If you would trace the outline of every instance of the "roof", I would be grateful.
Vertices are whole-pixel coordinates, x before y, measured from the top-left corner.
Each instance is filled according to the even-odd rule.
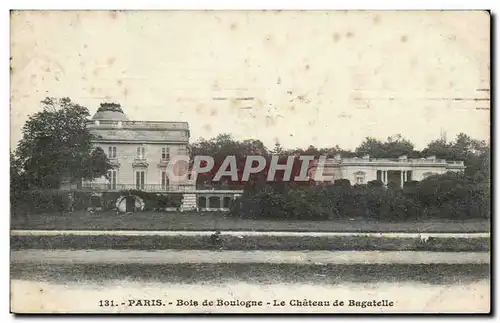
[[[129,143],[138,142],[178,142],[187,143],[189,139],[188,131],[182,130],[148,130],[126,129],[99,129],[95,128],[90,131],[97,136],[96,142],[131,142]]]
[[[121,108],[120,104],[114,103],[101,103],[101,104],[96,113],[93,117],[92,119],[95,120],[118,120],[125,121],[129,120],[127,116],[126,116]]]
[[[118,103],[102,103],[95,114],[92,119],[87,121],[87,126],[92,133],[97,136],[96,142],[122,142],[126,143],[141,142],[175,142],[184,143],[188,142],[190,136],[188,122],[146,121],[130,121]]]

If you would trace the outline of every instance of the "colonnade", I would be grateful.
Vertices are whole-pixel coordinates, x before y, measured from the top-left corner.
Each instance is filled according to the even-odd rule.
[[[408,171],[405,171],[403,170],[398,172],[400,172],[400,184],[402,188],[404,184],[407,180],[408,182]],[[388,183],[388,174],[389,170],[381,170],[381,180],[386,186]]]

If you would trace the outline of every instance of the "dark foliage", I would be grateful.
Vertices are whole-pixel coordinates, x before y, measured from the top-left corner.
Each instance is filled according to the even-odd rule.
[[[350,186],[345,180],[340,180],[326,187],[318,186],[307,188],[300,187],[277,190],[270,186],[265,189],[255,193],[249,192],[236,201],[231,211],[232,216],[255,219],[312,220],[337,219],[364,218],[368,220],[398,221],[415,220],[426,218],[457,219],[486,218],[490,217],[489,200],[489,187],[483,183],[474,181],[462,174],[448,173],[430,177],[420,182],[413,181],[405,183],[404,188],[390,186],[386,188],[376,181],[363,185]]]

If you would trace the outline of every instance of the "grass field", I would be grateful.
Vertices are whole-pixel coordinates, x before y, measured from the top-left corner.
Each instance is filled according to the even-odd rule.
[[[303,282],[319,284],[344,284],[348,282],[357,282],[361,283],[419,281],[424,283],[441,284],[457,284],[484,279],[490,279],[490,266],[486,264],[435,264],[431,265],[419,264],[408,265],[404,264],[352,265],[308,265],[286,264],[212,264],[198,263],[196,264],[169,264],[153,265],[123,264],[84,265],[62,264],[57,265],[11,264],[11,279],[30,279],[38,281],[73,282],[92,281],[101,283],[118,279],[139,282],[164,282],[190,284],[209,283],[221,283],[229,281],[243,281],[260,284],[281,283],[294,283]]]
[[[368,221],[363,219],[315,221],[283,221],[242,219],[225,216],[225,214],[216,212],[196,213],[164,212],[144,212],[132,214],[118,214],[110,212],[106,213],[91,214],[86,212],[76,212],[72,214],[60,214],[54,213],[12,217],[11,224],[11,229],[66,230],[145,230],[212,231],[216,230],[227,231],[262,231],[333,232],[406,232],[410,233],[455,232],[465,233],[480,232],[490,232],[490,221],[478,219],[463,221],[439,220],[428,220],[393,222]]]
[[[430,251],[453,252],[469,252],[490,251],[490,237],[460,238],[454,238],[434,237],[423,244],[418,237],[396,237],[346,236],[307,236],[303,235],[289,236],[268,236],[264,235],[246,236],[236,236],[221,234],[221,245],[215,246],[211,241],[210,236],[202,235],[185,235],[181,234],[168,236],[156,235],[142,235],[132,236],[100,234],[96,235],[61,235],[35,236],[37,235],[11,236],[10,245],[12,250],[34,249],[49,249],[106,250],[110,249],[119,250],[211,250],[221,247],[225,250],[290,250],[369,251],[373,250],[382,251]]]

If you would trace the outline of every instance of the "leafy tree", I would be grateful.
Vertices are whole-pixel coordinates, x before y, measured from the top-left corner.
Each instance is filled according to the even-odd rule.
[[[10,153],[10,198],[11,204],[16,210],[12,211],[18,211],[17,201],[23,197],[21,192],[27,188],[27,184],[24,179],[19,159],[12,153]]]
[[[223,177],[220,182],[213,182],[213,178],[218,171],[223,162],[227,156],[235,156],[236,159],[239,178],[241,178],[247,156],[254,155],[269,156],[269,152],[262,142],[258,140],[251,140],[237,141],[229,134],[221,134],[209,140],[201,139],[190,145],[191,161],[196,156],[204,155],[213,157],[215,164],[210,172],[198,174],[197,185],[205,186],[206,185],[212,186],[227,185],[231,183],[230,179]],[[264,171],[257,174],[252,174],[250,178],[251,183],[258,179],[265,180],[266,173]],[[239,182],[234,184],[240,184]]]
[[[453,146],[452,143],[447,142],[445,139],[441,138],[430,142],[425,149],[422,150],[422,155],[425,156],[435,156],[440,159],[447,159],[451,160],[454,156],[452,150]]]
[[[356,155],[360,156],[369,155],[374,158],[382,158],[386,157],[386,155],[383,143],[379,140],[376,139],[372,137],[367,137],[355,150]]]
[[[23,136],[18,145],[15,153],[18,160],[16,165],[22,169],[24,180],[31,185],[40,188],[58,188],[64,179],[76,183],[83,179],[92,179],[106,174],[110,166],[106,156],[103,151],[99,149],[93,150],[92,143],[93,137],[85,125],[89,116],[88,109],[78,104],[74,103],[68,98],[55,99],[49,97],[42,101],[43,110],[29,117],[22,129]]]
[[[475,177],[477,181],[489,181],[490,175],[490,145],[483,141],[475,140],[463,133],[459,133],[454,142],[448,142],[443,138],[430,142],[426,148],[422,151],[422,155],[427,156],[435,155],[437,158],[449,160],[456,160],[463,161],[466,167],[465,174],[468,176]]]
[[[414,145],[409,141],[405,139],[399,134],[394,136],[388,137],[387,141],[382,145],[386,153],[388,158],[397,158],[404,155],[408,156],[414,153]]]
[[[19,188],[23,186],[22,179],[22,169],[18,158],[12,153],[10,153],[10,181],[11,191],[15,191],[19,189]]]
[[[285,151],[279,142],[276,142],[273,149],[271,153],[274,155],[281,155],[285,153]]]
[[[490,177],[490,146],[484,141],[475,140],[462,133],[457,136],[452,148],[452,155],[455,160],[463,160],[467,167],[466,171],[466,175],[476,178],[477,181],[489,181]]]
[[[379,140],[372,137],[367,137],[355,150],[356,155],[360,157],[365,155],[369,155],[374,158],[397,158],[404,155],[410,156],[414,156],[419,154],[414,150],[413,144],[409,141],[405,139],[399,134],[387,138],[385,142]]]

